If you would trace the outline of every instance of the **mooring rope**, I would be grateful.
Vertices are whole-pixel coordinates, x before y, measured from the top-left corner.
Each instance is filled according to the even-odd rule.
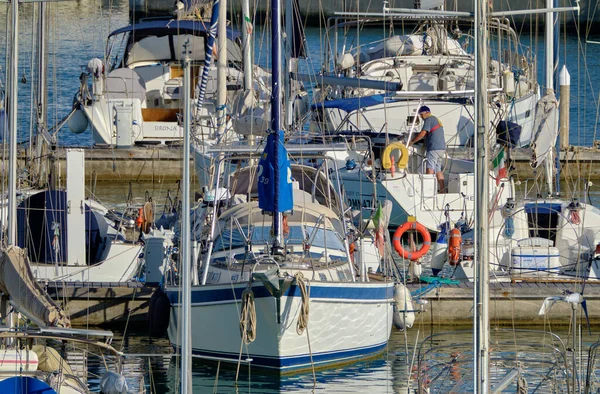
[[[302,335],[305,330],[307,338],[310,360],[313,378],[313,393],[316,388],[316,377],[311,344],[308,327],[309,313],[310,289],[309,280],[305,278],[302,272],[298,272],[295,276],[297,285],[301,292],[302,302],[298,318],[296,331],[298,335]]]
[[[298,317],[297,326],[296,330],[298,335],[302,335],[308,325],[309,315],[309,302],[308,285],[307,287],[308,280],[304,278],[303,272],[298,272],[295,276],[296,281],[297,285],[300,290],[302,298],[302,302],[299,316]]]
[[[256,336],[256,312],[253,292],[249,286],[243,291],[242,296],[242,306],[240,320],[240,329],[242,338],[242,342],[247,345],[251,343],[255,340]]]

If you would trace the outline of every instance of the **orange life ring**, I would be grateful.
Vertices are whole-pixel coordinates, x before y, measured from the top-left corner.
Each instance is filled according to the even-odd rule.
[[[431,243],[431,236],[428,230],[421,224],[415,221],[413,222],[408,221],[398,227],[393,236],[393,245],[398,254],[404,258],[413,261],[415,261],[422,257],[429,250]],[[423,244],[420,249],[415,252],[409,252],[404,249],[401,244],[401,236],[408,230],[415,230],[419,232],[423,238]]]

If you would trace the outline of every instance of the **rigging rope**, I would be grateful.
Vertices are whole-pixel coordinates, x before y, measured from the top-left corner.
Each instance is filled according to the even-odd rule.
[[[240,320],[240,328],[243,344],[251,344],[256,338],[256,312],[253,292],[249,286],[242,292],[242,306]]]
[[[311,344],[308,328],[310,287],[309,280],[305,278],[301,271],[295,274],[296,283],[301,292],[302,300],[300,314],[298,318],[296,331],[299,336],[306,330],[310,360],[311,370],[312,368],[313,384],[313,388],[312,392],[314,392],[316,385],[316,377]]]

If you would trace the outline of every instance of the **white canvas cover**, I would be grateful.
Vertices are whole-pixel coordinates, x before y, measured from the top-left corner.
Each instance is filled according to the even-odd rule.
[[[533,131],[535,137],[532,146],[533,153],[531,166],[535,168],[539,167],[546,159],[552,151],[556,144],[558,133],[558,103],[553,90],[549,90],[537,103]]]
[[[28,316],[36,319],[50,326],[66,327],[70,327],[70,322],[64,312],[43,290],[36,281],[31,271],[28,259],[24,251],[18,247],[10,246],[0,253],[0,291],[10,295],[10,299],[15,305],[17,310]]]

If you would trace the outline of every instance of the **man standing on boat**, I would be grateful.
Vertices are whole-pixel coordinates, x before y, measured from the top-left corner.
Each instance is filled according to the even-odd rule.
[[[445,194],[445,185],[444,176],[442,170],[442,161],[444,157],[446,149],[444,130],[442,125],[436,117],[431,114],[429,106],[420,106],[418,113],[423,121],[423,126],[421,130],[408,144],[409,146],[425,138],[426,148],[426,174],[435,174],[438,182],[438,191]]]

